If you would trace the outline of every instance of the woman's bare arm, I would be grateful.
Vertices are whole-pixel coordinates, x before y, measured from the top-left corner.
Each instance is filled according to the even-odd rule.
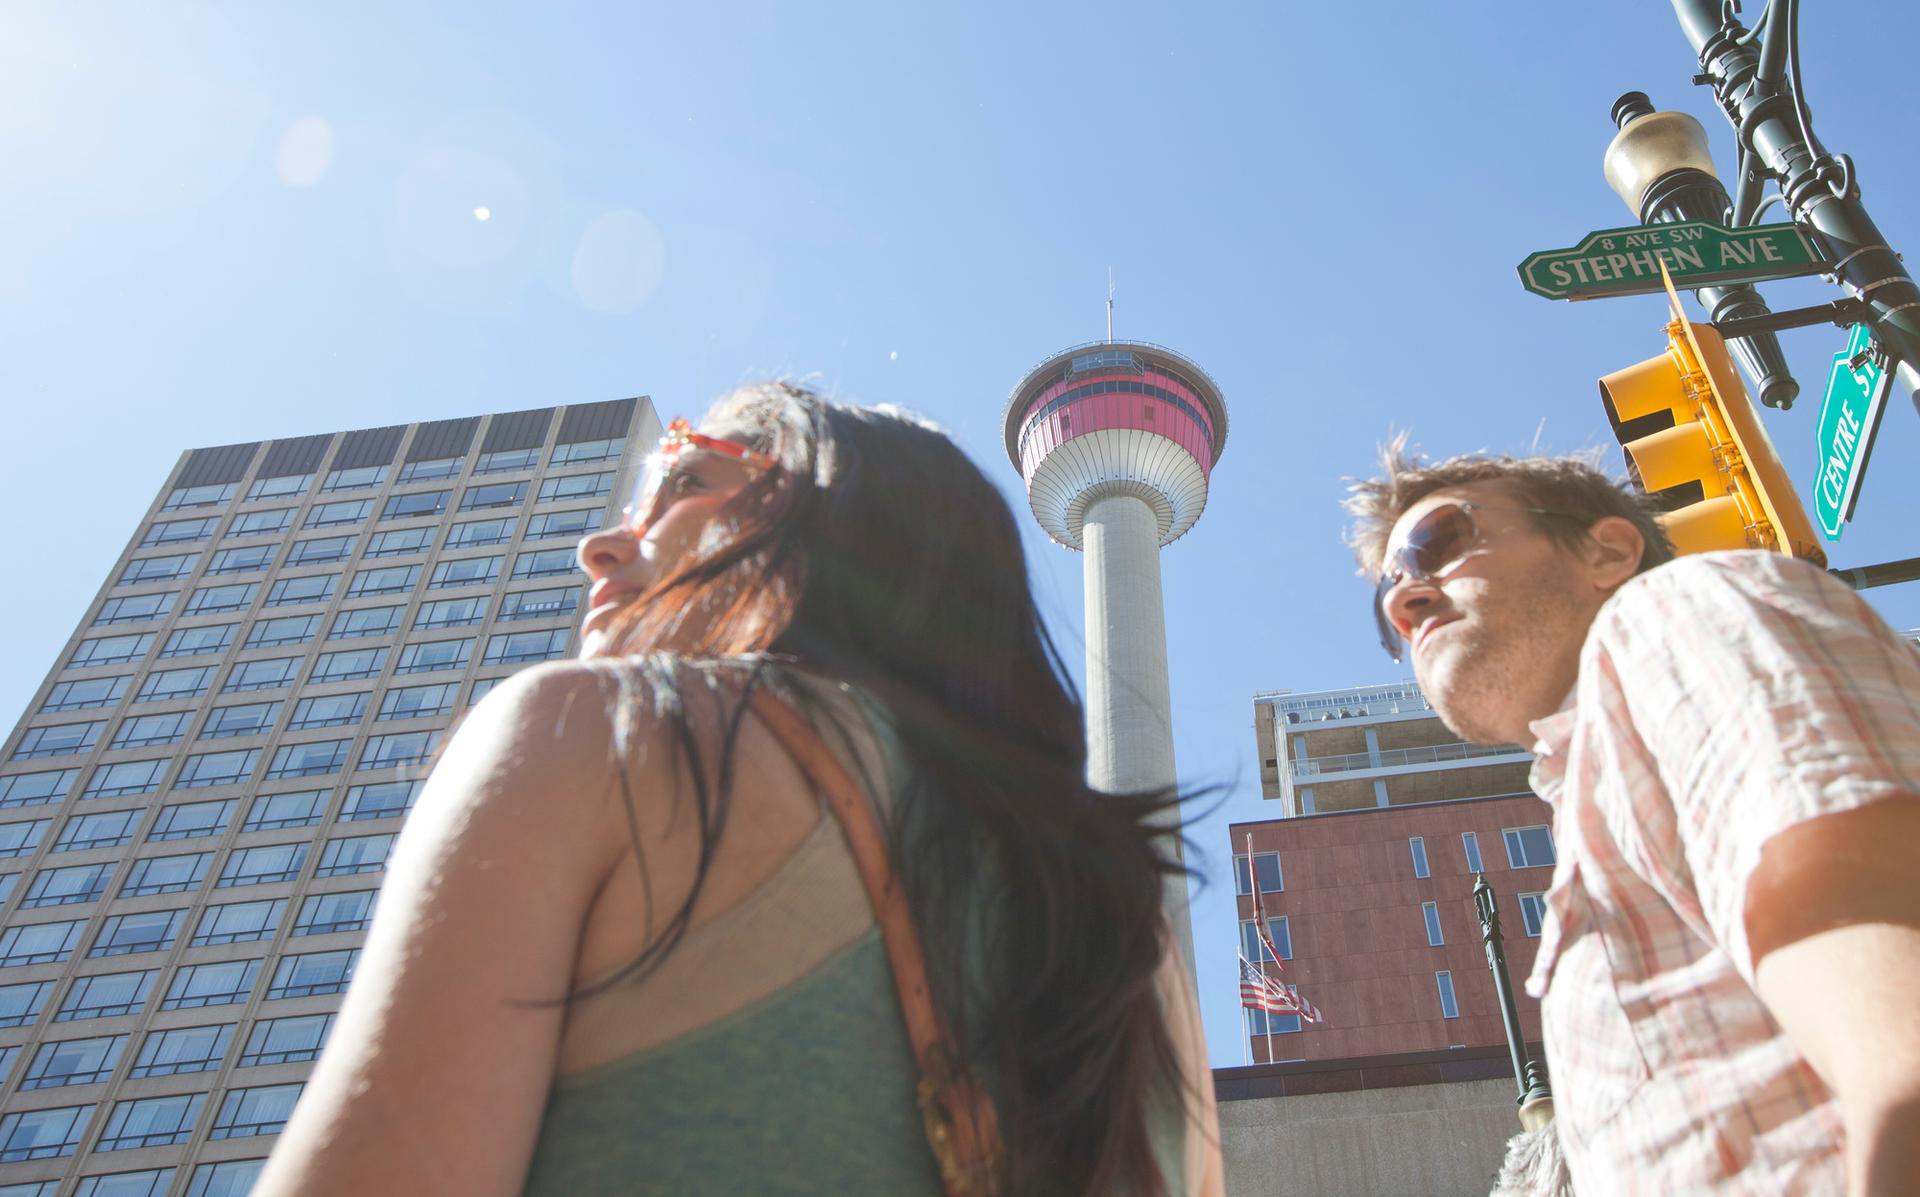
[[[505,1195],[521,1192],[552,1078],[563,1014],[582,920],[599,886],[626,846],[626,829],[608,795],[613,780],[610,723],[598,678],[572,663],[528,671],[509,680],[470,714],[440,760],[396,847],[373,925],[333,1034],[254,1191],[257,1197],[375,1193]]]

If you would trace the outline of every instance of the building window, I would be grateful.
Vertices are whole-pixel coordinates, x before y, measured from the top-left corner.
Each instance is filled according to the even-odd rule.
[[[575,500],[603,497],[611,493],[614,474],[610,471],[595,473],[548,478],[541,485],[537,501]]]
[[[228,674],[224,692],[244,692],[283,687],[291,685],[299,670],[301,658],[297,656],[240,662]]]
[[[338,821],[345,822],[399,816],[408,813],[413,807],[420,783],[416,780],[378,783],[350,787]]]
[[[64,922],[15,925],[0,931],[0,967],[63,962],[70,958],[86,924],[86,918]]]
[[[174,942],[184,910],[165,910],[112,915],[107,918],[88,955],[95,958],[169,949]]]
[[[214,671],[211,666],[159,670],[149,673],[136,696],[136,702],[151,702],[199,697],[205,694]]]
[[[411,528],[388,530],[377,533],[370,539],[364,554],[368,558],[423,552],[431,546],[434,529],[431,525]]]
[[[288,567],[304,566],[333,563],[344,560],[350,556],[353,542],[353,536],[335,536],[296,541],[286,563]]]
[[[538,462],[539,448],[526,449],[502,450],[483,454],[477,459],[474,469],[474,474],[484,474],[532,469]]]
[[[1424,838],[1416,836],[1409,839],[1409,844],[1414,874],[1416,878],[1424,879],[1430,876],[1429,865]]]
[[[94,1108],[93,1104],[17,1112],[0,1117],[0,1163],[61,1158],[73,1155],[84,1133]]]
[[[511,592],[504,597],[498,618],[502,621],[570,617],[577,611],[580,595],[578,587],[557,587],[546,589]]]
[[[511,576],[515,581],[572,574],[578,569],[573,549],[543,549],[540,551],[517,554]]]
[[[377,717],[381,721],[446,715],[451,713],[457,686],[453,682],[429,685],[393,688],[386,693]]]
[[[517,481],[469,486],[462,495],[460,510],[467,511],[516,506],[523,502],[528,491],[528,482]]]
[[[1300,1016],[1275,1014],[1259,1009],[1248,1009],[1250,1033],[1258,1037],[1263,1037],[1267,1034],[1286,1034],[1297,1033],[1302,1030],[1302,1021]]]
[[[1286,879],[1281,871],[1281,854],[1276,851],[1262,851],[1254,854],[1254,867],[1260,868],[1260,893],[1280,893],[1286,888]],[[1254,891],[1254,883],[1246,871],[1246,857],[1237,854],[1233,862],[1233,875],[1235,879],[1235,892],[1243,896]]]
[[[549,463],[551,467],[599,462],[618,459],[625,450],[625,437],[612,438],[559,444],[555,446]]]
[[[171,841],[206,837],[221,834],[237,805],[234,799],[169,805],[162,807],[154,825],[147,835],[148,841]]]
[[[351,743],[348,739],[284,744],[276,752],[265,777],[269,779],[279,779],[326,775],[339,772],[345,762]]]
[[[1502,832],[1511,868],[1520,868],[1552,866],[1557,862],[1550,829],[1546,825],[1506,829]]]
[[[105,601],[93,622],[97,624],[109,624],[157,620],[169,613],[179,592],[169,592],[112,598]]]
[[[239,1197],[248,1192],[258,1178],[266,1162],[264,1158],[204,1163],[195,1168],[185,1197]]]
[[[340,527],[359,523],[365,520],[371,511],[372,501],[367,499],[326,502],[314,505],[309,511],[304,527],[311,528]]]
[[[386,479],[388,467],[384,465],[353,467],[332,470],[328,473],[321,488],[322,492],[334,492],[382,486]]]
[[[73,982],[53,1020],[57,1022],[119,1016],[136,1013],[145,1005],[159,970],[149,970],[82,976]]]
[[[359,956],[357,948],[288,956],[282,958],[267,994],[269,1000],[323,995],[343,992],[350,982]]]
[[[297,1083],[228,1090],[209,1136],[212,1140],[277,1134],[283,1129],[304,1086]]]
[[[256,799],[242,828],[243,831],[258,831],[317,825],[321,821],[330,791],[324,789],[298,792],[264,795]]]
[[[178,742],[183,738],[184,730],[191,717],[191,712],[181,711],[130,717],[122,721],[109,745],[110,749],[119,749],[165,745]]]
[[[185,765],[173,783],[173,789],[196,788],[239,783],[246,780],[253,772],[259,753],[256,748],[221,752],[196,754],[188,757]]]
[[[18,760],[77,754],[91,749],[97,741],[104,721],[65,724],[31,728],[24,734],[10,759]]]
[[[52,803],[64,799],[78,773],[77,768],[0,776],[0,809],[15,808]]]
[[[1435,973],[1436,982],[1441,1011],[1443,1018],[1450,1019],[1460,1017],[1456,999],[1452,975],[1450,970],[1442,970]]]
[[[210,559],[206,571],[207,575],[260,571],[271,565],[277,546],[271,544],[223,549],[214,553]]]
[[[421,604],[416,612],[414,629],[429,629],[472,625],[483,622],[488,602],[485,596],[438,600]]]
[[[316,1058],[330,1031],[334,1017],[331,1013],[322,1013],[256,1021],[238,1064],[239,1068],[310,1061]]]
[[[211,851],[145,858],[136,861],[120,891],[120,897],[127,897],[190,891],[198,888],[204,880],[212,855]]]
[[[53,981],[39,981],[0,986],[0,1027],[19,1027],[35,1021],[43,1008],[45,1001],[53,986]]]
[[[1422,902],[1422,910],[1429,946],[1443,946],[1445,942],[1438,909],[1437,903],[1432,901]]]
[[[269,607],[324,602],[332,599],[339,575],[328,574],[286,578],[276,581],[270,589],[264,605]]]
[[[41,870],[36,874],[21,903],[21,909],[76,904],[94,901],[102,896],[115,866],[109,863],[80,865]]]
[[[218,522],[217,516],[197,519],[156,523],[150,526],[147,532],[140,542],[141,547],[151,547],[192,543],[209,538]]]
[[[554,659],[565,656],[571,636],[569,629],[553,629],[540,631],[518,632],[489,637],[482,663],[492,665],[522,663]]]
[[[377,677],[383,668],[388,650],[384,647],[338,650],[321,654],[317,659],[309,679],[313,683],[336,682]]]
[[[308,854],[310,844],[302,841],[297,843],[259,846],[235,850],[230,854],[216,883],[216,888],[241,886],[295,880]]]
[[[442,734],[436,730],[373,736],[368,739],[361,755],[358,768],[364,770],[389,768],[426,763],[438,749]]]
[[[143,813],[137,809],[79,815],[69,818],[56,841],[54,851],[61,852],[120,846],[131,841],[133,831]]]
[[[215,905],[205,910],[190,941],[190,946],[212,946],[273,939],[287,905],[286,898]]]
[[[396,605],[353,609],[338,613],[329,632],[329,639],[342,638],[362,638],[388,635],[396,630],[400,624],[403,607]]]
[[[451,491],[439,490],[392,496],[387,500],[380,517],[383,521],[388,520],[439,515],[446,510]]]
[[[251,604],[258,583],[233,583],[197,588],[191,595],[183,611],[184,615],[199,615],[242,610]]]
[[[1461,836],[1463,849],[1467,871],[1471,874],[1482,874],[1484,870],[1477,833],[1473,832],[1463,832]]]
[[[169,637],[159,654],[160,658],[171,658],[224,652],[231,645],[236,624],[219,624],[176,629]]]
[[[528,522],[527,539],[532,540],[564,537],[572,539],[578,539],[596,530],[603,522],[603,513],[598,509],[579,509],[570,511],[536,514]]]
[[[396,674],[406,674],[463,668],[469,663],[473,639],[456,640],[421,642],[406,645],[402,650],[395,670]]]
[[[124,762],[102,766],[95,771],[81,796],[83,800],[144,794],[157,790],[169,762],[164,759]]]
[[[180,579],[191,573],[197,554],[188,553],[132,560],[117,580],[116,585],[131,585]]]
[[[366,692],[318,696],[302,699],[296,704],[288,730],[298,730],[351,725],[359,722],[364,714],[368,697]]]
[[[294,513],[293,507],[240,513],[235,517],[227,530],[227,537],[274,534],[286,531],[292,526]]]
[[[1271,957],[1259,940],[1255,921],[1243,919],[1240,924],[1242,955],[1249,961],[1260,963]],[[1275,947],[1279,950],[1281,961],[1293,959],[1289,920],[1286,915],[1267,919],[1268,930]]]
[[[256,478],[245,495],[247,501],[303,494],[313,482],[313,473]]]
[[[132,1078],[178,1075],[217,1070],[226,1054],[234,1031],[233,1023],[150,1031],[146,1037],[130,1074]]]
[[[1546,910],[1544,893],[1520,893],[1518,899],[1526,937],[1539,937],[1542,933]]]
[[[117,1102],[93,1151],[101,1152],[180,1144],[189,1141],[207,1094],[197,1093],[172,1096],[143,1098]]]
[[[356,598],[384,594],[400,593],[410,590],[416,583],[420,567],[416,565],[374,567],[360,570],[355,573],[347,591],[347,597]]]
[[[260,968],[261,960],[250,959],[181,966],[176,972],[173,981],[161,1006],[162,1010],[184,1009],[243,1003],[249,997]]]
[[[477,704],[506,678],[500,677],[478,679],[474,682],[467,698],[467,705],[470,707]]]
[[[449,529],[444,547],[449,549],[487,546],[505,543],[512,538],[514,522],[513,518],[495,518],[457,523]]]
[[[459,559],[444,561],[437,564],[430,578],[429,588],[441,588],[471,585],[491,584],[498,579],[502,560],[499,556]]]
[[[214,709],[201,729],[198,738],[204,740],[263,734],[271,731],[281,704],[277,700],[225,706]]]
[[[36,1053],[20,1084],[22,1090],[100,1083],[111,1077],[126,1043],[125,1034],[44,1043]]]
[[[293,936],[301,936],[365,930],[370,922],[375,903],[376,890],[363,890],[312,895],[305,899],[296,920]]]
[[[404,484],[453,478],[459,475],[465,462],[463,456],[404,462],[396,480],[397,484]]]
[[[389,833],[338,838],[327,841],[315,877],[341,876],[382,871],[388,858],[395,836]]]
[[[319,615],[281,617],[262,620],[253,624],[243,648],[252,649],[302,644],[310,641],[318,627]]]
[[[162,507],[163,511],[171,511],[222,504],[231,500],[237,490],[237,483],[222,483],[176,488],[170,491]]]
[[[51,823],[47,818],[27,821],[0,824],[0,857],[20,857],[30,855],[38,846],[44,831]]]
[[[155,640],[154,633],[137,633],[123,635],[82,639],[67,663],[70,668],[82,668],[135,661],[143,657]]]

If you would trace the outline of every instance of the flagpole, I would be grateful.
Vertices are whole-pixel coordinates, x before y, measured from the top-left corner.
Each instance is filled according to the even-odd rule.
[[[1250,1010],[1243,1005],[1242,1009],[1243,1019],[1243,1034],[1242,1038],[1243,1052],[1246,1058],[1246,1064],[1250,1065],[1254,1062],[1251,1050],[1251,1031]]]

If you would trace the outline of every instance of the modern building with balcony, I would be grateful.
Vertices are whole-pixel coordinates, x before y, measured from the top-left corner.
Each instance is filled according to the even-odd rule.
[[[583,586],[573,558],[577,539],[605,523],[662,429],[644,397],[200,449],[182,455],[0,753],[0,1197],[239,1197],[248,1190],[326,1038],[376,904],[385,862],[434,754],[463,711],[513,671],[572,652]]]

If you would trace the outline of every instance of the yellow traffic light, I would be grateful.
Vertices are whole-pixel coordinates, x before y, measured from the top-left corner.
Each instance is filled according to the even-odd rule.
[[[1672,426],[1634,439],[1623,438],[1623,447],[1647,492],[1657,492],[1692,482],[1700,483],[1702,498],[1658,517],[1679,554],[1728,549],[1770,549],[1825,565],[1827,559],[1718,333],[1712,326],[1686,322],[1677,312],[1667,326],[1667,352],[1599,380],[1602,397],[1620,423],[1669,412]]]

